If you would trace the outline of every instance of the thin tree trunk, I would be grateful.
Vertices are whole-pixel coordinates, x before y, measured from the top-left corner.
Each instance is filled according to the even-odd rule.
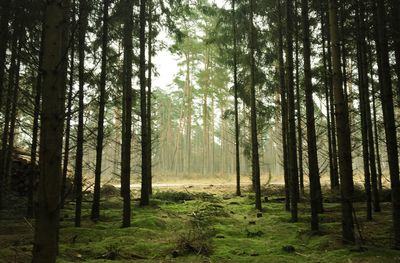
[[[145,49],[146,40],[145,38],[146,16],[146,0],[140,0],[140,29],[139,33],[140,45],[139,71],[140,87],[140,100],[141,122],[141,148],[142,164],[141,162],[142,173],[141,180],[142,178],[141,191],[141,198],[140,202],[141,206],[145,206],[149,205],[149,173],[148,169],[149,149],[149,142],[147,114],[146,97],[146,72]]]
[[[254,0],[250,0],[250,30],[249,34],[250,48],[250,87],[251,121],[251,134],[252,156],[252,171],[253,177],[255,184],[255,190],[256,198],[255,196],[256,208],[260,211],[262,211],[261,196],[260,173],[259,154],[258,149],[259,145],[258,144],[257,121],[256,99],[255,84],[255,72],[256,68],[254,55],[255,49],[255,40],[253,19],[254,5]]]
[[[396,0],[390,0],[391,12],[391,30],[393,41],[393,47],[395,55],[395,70],[397,77],[397,91],[398,101],[400,104],[400,31],[399,27],[400,23],[400,1]]]
[[[108,18],[109,0],[103,0],[103,17],[102,40],[102,52],[101,71],[99,91],[100,91],[99,104],[98,127],[97,132],[96,154],[95,177],[93,199],[91,214],[91,220],[98,220],[100,216],[100,195],[102,164],[103,154],[104,132],[104,121],[106,98],[106,91],[107,69],[107,61],[108,29]]]
[[[279,72],[280,88],[281,110],[282,134],[282,141],[283,163],[284,172],[285,192],[285,207],[286,211],[290,211],[290,193],[289,184],[288,157],[287,134],[288,126],[287,103],[287,95],[285,79],[284,59],[283,50],[283,33],[282,11],[281,0],[277,0],[278,4],[279,28],[279,55],[278,53],[279,61]]]
[[[79,5],[79,18],[78,41],[78,54],[79,58],[78,75],[79,80],[78,101],[78,118],[77,141],[77,145],[75,165],[74,190],[76,203],[75,208],[75,227],[80,227],[81,223],[82,192],[82,188],[83,180],[82,176],[83,170],[83,154],[84,132],[84,97],[85,73],[85,46],[86,44],[85,39],[88,22],[88,4],[87,0],[80,0]]]
[[[67,105],[65,133],[64,151],[63,166],[62,175],[61,198],[61,208],[65,207],[64,206],[65,200],[71,189],[67,189],[67,179],[69,158],[70,146],[70,133],[71,129],[70,125],[72,116],[72,110],[73,88],[74,82],[75,60],[75,33],[76,21],[75,17],[76,9],[76,2],[77,1],[73,0],[72,4],[71,21],[72,28],[71,32],[70,41],[71,41],[70,48],[70,65],[69,82],[68,86],[69,86],[68,92]]]
[[[5,73],[6,65],[6,56],[7,46],[9,35],[8,25],[9,23],[11,10],[10,6],[11,4],[11,0],[4,0],[1,6],[2,13],[1,11],[0,28],[0,111],[1,113],[3,102],[3,92],[5,80],[4,78],[6,71]]]
[[[289,125],[288,132],[288,152],[290,187],[291,209],[291,218],[292,222],[298,222],[298,201],[299,193],[298,170],[297,157],[296,150],[297,152],[295,114],[294,81],[293,70],[294,72],[293,57],[293,0],[286,0],[286,11],[287,15],[286,22],[287,20],[286,49],[287,47],[286,54],[287,58],[286,65],[287,82],[288,102],[288,121]]]
[[[372,206],[371,183],[370,165],[369,158],[369,147],[368,134],[366,104],[367,95],[364,93],[368,91],[368,85],[367,66],[367,62],[365,46],[365,38],[362,30],[364,29],[363,24],[364,19],[360,1],[357,1],[357,8],[356,12],[355,21],[357,33],[357,54],[358,74],[359,84],[358,82],[359,92],[361,124],[362,146],[364,178],[366,201],[366,216],[367,220],[372,220]]]
[[[147,97],[147,115],[148,141],[148,174],[149,182],[148,186],[149,190],[149,194],[152,195],[153,190],[152,184],[153,180],[152,165],[153,161],[152,160],[152,106],[152,59],[153,45],[152,40],[153,42],[152,31],[153,31],[152,26],[152,19],[153,5],[152,0],[148,0],[148,8],[149,12],[148,23],[148,77],[147,84],[148,88]]]
[[[303,43],[304,69],[304,81],[305,85],[306,107],[307,128],[308,154],[309,172],[310,192],[311,214],[311,231],[319,231],[319,223],[318,214],[320,198],[319,193],[320,193],[319,184],[319,176],[318,157],[316,139],[314,110],[312,78],[311,59],[310,30],[309,21],[309,11],[308,0],[302,0]]]
[[[295,4],[295,11],[294,15],[295,27],[295,63],[296,93],[296,100],[297,122],[297,126],[298,148],[298,165],[299,181],[300,191],[303,196],[304,192],[304,182],[303,159],[303,133],[301,121],[302,118],[301,113],[301,104],[300,83],[300,79],[299,72],[300,74],[299,63],[299,55],[300,51],[299,42],[299,28],[300,28],[298,15],[297,11],[298,7],[298,1],[294,0]]]
[[[236,175],[236,195],[239,196],[241,195],[241,188],[240,183],[241,179],[240,162],[240,144],[239,140],[240,132],[239,124],[238,101],[238,80],[237,57],[237,31],[235,1],[236,0],[232,0],[232,16],[233,22],[232,20],[233,34],[233,69],[234,77],[234,107],[235,113],[234,111],[235,117],[235,153]]]

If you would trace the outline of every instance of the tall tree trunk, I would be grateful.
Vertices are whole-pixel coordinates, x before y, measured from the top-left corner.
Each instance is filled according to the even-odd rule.
[[[255,83],[255,72],[256,68],[254,55],[255,49],[255,39],[253,19],[254,5],[254,0],[250,0],[250,30],[249,34],[250,48],[250,87],[251,121],[251,134],[252,156],[252,173],[255,184],[256,204],[256,209],[262,212],[261,196],[260,173],[259,155],[258,148],[259,147],[258,143],[257,120],[256,98]]]
[[[31,161],[31,165],[29,177],[28,188],[27,213],[27,218],[33,218],[34,214],[34,202],[33,198],[35,189],[33,188],[35,187],[34,183],[36,179],[35,174],[36,165],[37,161],[37,156],[39,124],[40,113],[41,109],[42,85],[42,61],[44,33],[44,22],[41,29],[40,43],[39,60],[36,79],[36,83],[34,84],[33,91],[34,91],[32,95],[35,99],[34,100],[33,122],[32,129],[32,139],[30,157]]]
[[[400,104],[400,31],[399,27],[400,23],[400,1],[396,0],[390,0],[391,12],[391,31],[393,39],[393,47],[395,54],[395,70],[397,77],[397,91],[398,101]]]
[[[6,0],[2,2],[1,8],[2,12],[1,11],[0,28],[0,111],[1,113],[3,102],[3,92],[5,80],[4,78],[6,71],[5,73],[6,65],[6,56],[7,46],[9,35],[9,29],[8,31],[11,10],[10,6],[11,4],[11,0]]]
[[[302,127],[301,105],[300,82],[299,55],[300,51],[299,42],[299,31],[300,25],[299,25],[298,6],[298,1],[294,0],[295,6],[294,20],[295,22],[295,69],[296,87],[296,100],[297,122],[297,127],[298,149],[298,165],[299,181],[300,191],[303,196],[304,193],[304,182],[303,159],[303,132]]]
[[[132,80],[133,72],[132,74],[133,51],[133,2],[130,0],[124,0],[124,7],[125,11],[124,18],[124,33],[123,40],[124,52],[123,75],[123,109],[122,126],[121,165],[121,195],[123,199],[123,218],[122,227],[130,227],[131,223],[131,206],[130,183],[131,161],[132,117]]]
[[[21,52],[22,47],[23,45],[24,37],[21,31],[23,25],[19,24],[17,26],[16,33],[18,37],[17,52],[16,65],[14,78],[10,80],[10,84],[12,81],[12,105],[10,115],[10,120],[9,135],[7,149],[5,160],[5,173],[8,180],[8,184],[7,189],[12,189],[12,157],[14,149],[15,131],[16,121],[17,115],[18,97],[20,81]]]
[[[307,133],[308,149],[307,147],[308,153],[309,172],[310,192],[311,214],[311,231],[319,231],[319,225],[318,214],[320,198],[319,193],[321,192],[319,188],[320,183],[318,161],[318,157],[316,139],[314,112],[313,91],[312,81],[311,60],[310,30],[309,21],[309,11],[308,0],[302,0],[302,13],[303,35],[303,46],[304,68],[304,78],[306,102]]]
[[[295,90],[293,71],[294,71],[293,54],[293,0],[286,0],[286,11],[287,15],[286,19],[287,23],[286,46],[286,54],[287,58],[286,65],[286,71],[288,99],[288,120],[289,125],[288,132],[288,152],[290,187],[291,211],[291,218],[292,222],[298,222],[298,201],[299,191],[298,172],[296,138],[295,108],[294,88]]]
[[[13,25],[14,31],[12,35],[11,46],[11,51],[10,68],[8,78],[8,84],[6,96],[6,100],[4,116],[4,123],[1,140],[0,163],[0,169],[1,187],[2,187],[0,191],[4,194],[9,190],[8,163],[9,144],[10,124],[12,120],[11,116],[13,97],[14,84],[15,84],[14,80],[17,73],[18,47],[18,35],[16,31],[17,23],[15,19]]]
[[[65,200],[68,194],[70,193],[71,189],[67,189],[67,181],[68,169],[70,146],[70,135],[71,127],[70,127],[72,115],[72,108],[73,90],[74,82],[75,60],[75,40],[76,42],[75,34],[76,20],[75,16],[76,10],[76,0],[73,0],[72,4],[71,21],[72,28],[70,38],[71,43],[70,46],[70,62],[69,85],[67,103],[66,121],[65,128],[65,135],[63,165],[62,175],[61,198],[61,208],[65,207],[64,206]]]
[[[381,98],[385,130],[387,152],[390,175],[393,212],[394,242],[394,246],[396,249],[400,249],[400,191],[399,168],[398,158],[397,137],[395,117],[394,112],[393,99],[392,82],[390,73],[390,69],[388,47],[388,42],[386,34],[386,17],[384,0],[378,0],[375,4],[375,23],[378,63],[378,67],[380,78],[380,84]]]
[[[152,165],[153,161],[152,160],[152,106],[152,61],[153,43],[152,30],[153,32],[152,23],[152,19],[153,5],[152,0],[148,0],[148,8],[149,12],[148,17],[148,75],[147,84],[148,88],[147,95],[147,113],[148,145],[148,174],[149,182],[148,186],[149,190],[148,190],[150,195],[152,194],[153,190],[152,184],[153,180]]]
[[[332,70],[331,53],[331,46],[330,35],[327,29],[327,25],[329,25],[328,17],[327,13],[322,4],[322,1],[320,1],[321,21],[321,25],[323,53],[323,61],[325,70],[325,90],[327,102],[327,113],[329,116],[327,117],[328,123],[328,131],[331,135],[330,136],[330,151],[331,155],[330,158],[331,162],[330,167],[330,181],[332,190],[339,190],[339,182],[338,167],[337,158],[336,127],[336,123],[334,111],[333,94]],[[327,42],[327,52],[325,52],[325,39]]]
[[[369,158],[369,147],[368,134],[366,104],[369,97],[364,93],[367,92],[368,94],[368,89],[367,60],[365,47],[365,37],[363,32],[364,28],[363,24],[364,20],[364,13],[362,9],[362,4],[359,0],[357,2],[355,21],[357,33],[357,55],[358,77],[359,96],[360,106],[361,125],[362,145],[363,163],[364,179],[366,199],[366,216],[367,220],[372,220],[372,206],[371,183],[370,165]]]
[[[333,87],[336,122],[337,126],[336,128],[338,143],[339,170],[341,185],[342,211],[342,237],[344,242],[354,243],[355,239],[354,235],[353,212],[353,191],[354,193],[352,166],[350,132],[348,106],[344,94],[342,86],[342,75],[340,61],[340,51],[338,33],[337,8],[336,0],[329,0],[329,15],[331,44],[331,53],[333,76]]]
[[[146,16],[146,0],[140,0],[140,31],[139,35],[140,45],[139,71],[140,87],[140,98],[141,120],[141,151],[142,161],[141,165],[142,171],[141,177],[142,181],[141,188],[141,198],[140,203],[143,207],[149,205],[149,173],[148,169],[149,149],[148,150],[149,144],[147,113],[146,98],[146,72],[145,49],[146,40],[145,38]]]
[[[40,133],[39,169],[40,173],[38,191],[38,204],[36,218],[32,263],[52,263],[56,261],[56,256],[58,249],[58,236],[60,203],[61,169],[64,111],[66,75],[66,42],[68,33],[66,20],[69,8],[69,1],[64,1],[65,5],[60,5],[58,1],[47,1],[45,11],[45,21],[44,23],[46,30],[44,34],[43,49],[43,92]]]
[[[373,127],[373,132],[375,136],[373,142],[375,146],[376,150],[376,156],[377,176],[377,182],[379,191],[382,191],[382,173],[381,162],[379,144],[379,136],[377,122],[377,114],[376,97],[377,89],[374,80],[374,73],[372,64],[372,52],[369,53],[370,60],[369,67],[371,84],[372,96],[372,107],[373,123],[372,121]]]
[[[77,144],[75,166],[74,187],[75,199],[76,203],[75,208],[75,227],[80,227],[81,223],[82,192],[82,187],[83,159],[83,154],[84,132],[84,87],[86,78],[85,75],[85,47],[86,43],[85,41],[86,33],[88,22],[88,12],[89,14],[88,5],[88,0],[80,0],[79,5],[79,16],[78,39],[78,54],[79,58],[78,75],[79,82],[78,99],[78,117],[77,140]]]
[[[236,175],[236,195],[239,196],[241,195],[241,186],[240,155],[240,143],[239,139],[240,133],[239,123],[238,102],[238,89],[239,89],[238,85],[237,52],[237,27],[235,3],[235,0],[232,0],[232,17],[233,39],[233,70],[234,76],[233,74],[234,80],[234,97],[235,131],[235,153]]]
[[[290,200],[289,177],[288,154],[287,135],[288,125],[287,102],[287,95],[285,79],[284,59],[283,50],[283,30],[282,11],[281,0],[277,0],[278,4],[279,30],[279,49],[278,47],[279,52],[278,56],[279,60],[279,73],[280,89],[281,111],[282,133],[282,141],[283,163],[284,172],[285,192],[285,207],[286,211],[290,211]]]
[[[97,133],[96,154],[95,177],[93,199],[91,214],[91,220],[98,220],[100,216],[100,186],[101,182],[102,162],[103,155],[104,133],[104,121],[106,98],[106,91],[107,69],[107,61],[108,29],[108,18],[109,0],[103,0],[103,17],[102,40],[102,52],[101,71],[99,91],[100,92],[99,103],[98,126]]]

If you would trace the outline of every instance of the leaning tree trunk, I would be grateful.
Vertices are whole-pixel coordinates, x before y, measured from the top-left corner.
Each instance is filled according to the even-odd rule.
[[[36,218],[32,263],[51,263],[55,262],[58,249],[58,239],[60,200],[62,146],[64,114],[65,87],[66,67],[65,62],[67,59],[62,55],[66,53],[66,40],[68,20],[67,15],[69,8],[69,4],[66,0],[64,5],[60,5],[58,1],[47,1],[46,4],[44,25],[46,29],[43,41],[43,85],[42,118],[40,132],[40,140],[39,163],[40,173],[38,191],[38,204]]]
[[[331,54],[333,78],[333,87],[336,122],[336,128],[338,143],[339,171],[341,186],[342,210],[342,237],[344,242],[355,243],[353,216],[353,191],[354,193],[352,166],[350,132],[348,106],[344,94],[342,86],[342,75],[340,61],[340,53],[338,33],[337,8],[336,0],[329,0],[329,15],[331,44]]]

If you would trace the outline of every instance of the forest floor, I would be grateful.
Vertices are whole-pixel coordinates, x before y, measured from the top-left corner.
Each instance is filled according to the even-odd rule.
[[[382,203],[383,212],[375,214],[372,221],[365,221],[365,205],[361,202],[356,203],[355,208],[358,224],[357,236],[360,241],[360,232],[364,244],[355,246],[344,246],[341,241],[341,219],[340,206],[336,195],[327,195],[324,214],[320,214],[321,232],[313,236],[309,231],[309,206],[306,200],[299,204],[299,223],[290,223],[290,214],[284,210],[282,186],[268,186],[268,200],[263,200],[264,211],[262,217],[254,208],[254,195],[245,191],[241,197],[233,196],[234,186],[228,185],[187,185],[178,187],[155,189],[150,207],[133,206],[132,223],[131,228],[121,228],[122,203],[117,191],[110,189],[104,192],[100,222],[90,222],[90,202],[85,202],[83,209],[82,227],[74,228],[74,203],[67,204],[61,215],[59,262],[222,262],[386,262],[400,262],[400,251],[391,250],[391,203]],[[0,262],[30,262],[33,237],[33,222],[24,218],[21,208],[15,205],[14,210],[2,211],[0,215]],[[88,195],[85,200],[91,200]]]

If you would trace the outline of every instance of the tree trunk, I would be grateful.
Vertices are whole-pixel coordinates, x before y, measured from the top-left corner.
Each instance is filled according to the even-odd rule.
[[[279,59],[279,72],[280,88],[281,110],[282,134],[282,141],[283,163],[284,172],[285,192],[285,207],[286,211],[290,211],[290,193],[289,184],[288,157],[287,134],[288,126],[287,103],[287,95],[285,79],[284,59],[283,50],[283,32],[282,11],[281,0],[277,0],[278,4],[279,28],[279,49],[278,47],[279,53],[278,55]]]
[[[69,4],[67,0],[64,5],[60,5],[58,1],[47,1],[45,11],[45,21],[44,23],[46,30],[44,34],[43,49],[43,93],[40,134],[39,168],[40,172],[38,191],[38,203],[35,230],[32,263],[52,263],[56,261],[56,256],[58,249],[58,240],[60,196],[62,146],[64,114],[65,87],[66,69],[66,58],[62,55],[66,53],[66,46],[65,42],[67,34],[67,15],[69,8]]]
[[[394,246],[396,249],[400,249],[400,191],[399,168],[398,158],[397,137],[395,117],[394,112],[393,99],[392,82],[390,73],[390,69],[388,47],[388,42],[386,34],[385,6],[383,0],[377,0],[374,13],[375,19],[376,41],[377,45],[378,67],[380,78],[380,87],[386,140],[386,144],[388,159],[390,175],[393,212],[393,218]]]
[[[124,19],[124,33],[123,40],[124,52],[123,75],[123,109],[122,126],[121,165],[121,195],[123,199],[123,218],[122,227],[130,227],[131,223],[131,206],[130,183],[131,159],[132,117],[132,80],[133,44],[133,2],[129,0],[125,0],[124,3],[125,10]]]
[[[286,0],[286,9],[287,15],[286,22],[287,20],[286,49],[287,47],[286,53],[287,59],[286,64],[288,103],[288,120],[289,125],[288,132],[288,152],[290,188],[291,210],[291,218],[292,222],[298,222],[298,209],[297,207],[298,203],[299,191],[298,172],[296,138],[295,108],[294,88],[295,90],[293,71],[294,71],[293,54],[293,0]]]
[[[146,16],[146,0],[140,0],[140,31],[139,35],[140,45],[139,77],[140,81],[140,98],[141,120],[141,148],[142,164],[141,162],[142,173],[141,180],[142,178],[141,191],[141,198],[140,202],[141,206],[145,206],[149,205],[149,176],[148,167],[149,151],[148,147],[149,147],[148,133],[147,108],[146,104],[147,100],[146,95],[146,72],[145,49],[146,40],[145,38]]]
[[[366,105],[368,100],[368,95],[364,93],[367,92],[368,94],[368,79],[366,49],[365,51],[366,46],[364,32],[363,33],[364,27],[364,12],[362,7],[363,3],[359,3],[362,1],[357,1],[355,21],[357,33],[357,55],[358,75],[359,99],[360,105],[361,125],[362,145],[363,163],[364,179],[366,199],[366,216],[367,220],[372,220],[372,206],[371,183],[370,165],[369,158],[369,145],[368,134]]]
[[[147,84],[148,88],[147,95],[147,113],[148,145],[148,174],[149,182],[148,186],[149,190],[148,190],[150,195],[152,194],[153,190],[152,184],[153,180],[152,165],[153,161],[152,160],[152,106],[152,62],[153,42],[152,44],[153,39],[152,34],[153,34],[152,23],[152,19],[153,5],[152,0],[148,0],[148,8],[149,12],[148,23],[148,77]]]
[[[355,243],[353,219],[353,191],[354,193],[352,166],[350,132],[348,106],[344,94],[342,86],[342,75],[340,61],[340,51],[338,33],[337,10],[337,5],[336,0],[329,0],[329,18],[330,26],[332,70],[333,74],[333,87],[336,122],[337,126],[336,128],[338,143],[339,167],[341,186],[342,210],[342,237],[344,242]]]
[[[73,0],[72,4],[71,23],[72,27],[70,39],[71,42],[70,47],[71,51],[70,52],[70,65],[69,82],[68,86],[69,86],[68,92],[67,105],[65,133],[64,152],[63,165],[62,176],[61,199],[61,208],[63,208],[68,194],[70,193],[71,189],[67,189],[67,179],[69,158],[70,146],[70,133],[71,129],[70,125],[72,116],[72,108],[73,90],[74,82],[75,60],[75,40],[76,42],[75,34],[75,30],[73,29],[76,25],[76,21],[75,17],[76,11],[76,2],[77,1]]]
[[[298,7],[298,1],[294,0],[295,4],[295,11],[294,15],[295,27],[295,63],[296,93],[296,100],[297,122],[297,127],[298,149],[298,165],[299,181],[300,191],[303,196],[304,192],[304,181],[303,160],[303,133],[301,121],[302,118],[301,113],[301,103],[300,84],[299,55],[300,51],[299,42],[299,28],[300,28],[298,15],[297,11]]]
[[[236,0],[232,0],[232,16],[233,22],[232,20],[233,34],[233,55],[234,91],[234,97],[235,131],[235,153],[236,175],[236,195],[239,196],[241,195],[241,190],[240,181],[241,177],[240,164],[240,144],[239,140],[240,132],[239,124],[238,101],[238,89],[239,89],[238,85],[237,52],[237,31],[235,1]]]
[[[400,23],[400,1],[396,0],[390,0],[391,12],[391,31],[393,39],[393,47],[395,54],[395,70],[397,77],[397,91],[398,101],[400,104],[400,31],[399,27]]]
[[[97,133],[96,154],[95,177],[93,199],[91,214],[91,219],[97,221],[100,216],[100,192],[101,182],[102,162],[103,154],[104,132],[104,121],[106,98],[106,91],[107,69],[107,61],[108,29],[108,18],[109,0],[103,0],[103,17],[102,40],[102,52],[101,71],[99,91],[100,92],[99,103],[98,126]]]
[[[320,191],[319,186],[320,184],[317,147],[316,138],[314,112],[313,91],[312,81],[311,60],[310,30],[309,21],[309,11],[308,0],[302,0],[302,13],[303,35],[303,45],[304,67],[304,78],[306,102],[307,133],[308,149],[309,176],[310,188],[311,219],[311,231],[319,231],[319,223],[318,214],[320,198],[319,195]]]
[[[258,149],[259,145],[258,144],[257,121],[256,99],[255,84],[255,72],[256,68],[254,55],[255,49],[255,40],[253,18],[254,0],[250,0],[250,30],[249,34],[250,48],[250,87],[251,121],[251,134],[252,156],[252,171],[253,177],[255,184],[255,190],[256,198],[255,196],[256,208],[260,211],[262,211],[261,196],[260,173],[259,154]]]
[[[4,78],[6,71],[5,73],[6,65],[6,56],[7,46],[9,34],[9,29],[8,31],[11,10],[10,6],[11,4],[11,0],[4,0],[1,6],[2,13],[1,11],[0,28],[0,112],[2,111],[3,99],[3,92],[5,80]]]
[[[86,32],[88,24],[88,0],[80,0],[79,5],[79,16],[78,39],[78,54],[79,58],[78,75],[79,82],[78,99],[78,117],[77,140],[76,158],[75,163],[74,188],[75,199],[76,203],[75,208],[75,227],[80,227],[81,223],[82,192],[82,187],[83,159],[84,128],[84,87],[86,78],[85,75],[85,48],[86,44],[85,40]]]

